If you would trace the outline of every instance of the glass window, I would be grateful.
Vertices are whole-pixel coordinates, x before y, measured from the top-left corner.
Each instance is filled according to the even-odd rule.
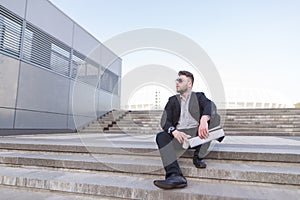
[[[58,46],[52,43],[51,48],[51,49],[50,68],[54,71],[67,76],[69,75],[69,62],[70,52],[69,52]]]
[[[118,94],[118,76],[112,72],[108,70],[105,70],[101,77],[100,88],[109,92],[116,94]]]
[[[81,54],[75,51],[73,51],[72,60],[71,77],[73,78],[77,78],[77,76],[82,76],[78,73],[80,72],[79,70],[85,63],[85,56],[84,56]]]
[[[95,86],[99,85],[98,84],[99,78],[99,64],[98,64],[94,61],[88,58],[84,58],[84,56],[79,54],[81,56],[76,56],[77,53],[74,52],[73,59],[72,57],[73,69],[73,78],[77,78],[79,80],[92,85]],[[76,72],[76,76],[74,73],[74,72]]]

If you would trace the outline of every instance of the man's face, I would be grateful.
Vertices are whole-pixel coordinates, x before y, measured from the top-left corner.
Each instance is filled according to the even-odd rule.
[[[191,89],[191,79],[183,75],[180,75],[176,80],[176,91],[181,94],[185,93],[190,87]]]

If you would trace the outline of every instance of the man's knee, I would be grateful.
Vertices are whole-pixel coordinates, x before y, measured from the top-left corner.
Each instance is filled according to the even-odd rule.
[[[164,131],[160,132],[156,135],[156,142],[157,144],[161,143],[162,140],[164,140],[165,136],[164,136],[166,132]]]
[[[208,150],[210,146],[211,142],[207,142],[207,143],[202,144],[199,150],[198,155],[199,158],[203,158],[206,157],[209,152],[208,151]]]
[[[165,131],[158,133],[156,136],[156,142],[159,148],[161,148],[170,142],[172,140],[171,136],[166,132]]]

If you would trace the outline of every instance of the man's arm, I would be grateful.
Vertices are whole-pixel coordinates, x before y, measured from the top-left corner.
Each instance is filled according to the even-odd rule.
[[[179,141],[179,143],[183,143],[183,142],[188,140],[188,135],[183,132],[176,130],[169,132],[169,131],[170,127],[174,127],[174,129],[176,125],[174,123],[173,125],[174,109],[176,109],[173,104],[174,103],[172,99],[170,97],[165,107],[161,120],[161,126],[165,132],[168,132],[168,133]],[[175,113],[178,114],[180,113]]]
[[[210,116],[208,115],[203,115],[200,120],[199,124],[198,133],[199,137],[203,139],[207,138],[209,136],[208,129],[208,121],[210,120]]]
[[[167,103],[163,112],[163,114],[161,120],[161,125],[162,129],[166,132],[168,132],[169,128],[173,126],[172,121],[173,113],[172,109],[175,109],[173,108],[172,107],[171,98],[170,97]]]
[[[199,122],[199,126],[198,133],[199,137],[203,139],[208,137],[209,134],[208,131],[209,126],[208,126],[210,119],[214,118],[214,117],[216,114],[216,107],[214,103],[203,94],[205,93],[199,93],[198,98],[200,109],[202,109],[202,115]]]

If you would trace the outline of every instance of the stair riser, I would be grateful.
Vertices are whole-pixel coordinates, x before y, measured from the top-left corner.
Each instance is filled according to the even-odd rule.
[[[129,187],[124,187],[108,186],[92,184],[75,183],[65,182],[61,180],[53,180],[30,178],[25,177],[21,177],[1,176],[0,181],[1,185],[22,187],[36,189],[41,189],[54,191],[67,192],[81,194],[95,195],[111,197],[132,199],[130,198],[139,199],[162,199],[163,193],[158,191],[138,189],[133,189]],[[176,197],[179,196],[184,199],[186,195],[179,193],[176,194],[171,198],[180,199]],[[191,195],[192,199],[196,199],[200,197]],[[147,196],[144,195],[147,194]]]
[[[62,168],[71,169],[90,170],[129,173],[143,174],[158,175],[164,176],[165,172],[162,166],[136,165],[95,162],[70,161],[51,159],[44,159],[13,157],[0,157],[0,164],[8,164],[18,166],[32,166],[47,167]],[[214,179],[232,181],[246,181],[251,182],[270,183],[281,184],[300,185],[300,175],[291,174],[285,173],[274,173],[243,171],[215,169],[204,169],[200,170],[196,168],[181,167],[183,172],[186,177],[197,178]]]
[[[298,132],[267,132],[263,131],[259,132],[253,132],[250,130],[241,131],[237,131],[225,130],[226,135],[245,136],[300,136],[300,133]],[[104,131],[104,133],[114,134],[118,134],[122,133],[123,134],[138,134],[151,135],[155,135],[161,131],[132,131],[134,130],[129,131],[111,130],[107,130],[109,131]],[[83,129],[82,133],[101,133],[101,131],[84,131]]]
[[[155,156],[159,157],[159,153],[157,149],[145,148],[124,148],[102,147],[92,147],[78,146],[48,145],[44,145],[22,144],[1,144],[0,148],[4,150],[20,150],[27,151],[48,152],[78,153],[99,154],[135,155],[150,156]],[[298,163],[300,159],[298,154],[292,154],[284,153],[280,154],[266,153],[237,152],[230,152],[224,151],[218,150],[220,151],[212,151],[205,157],[209,159],[232,160],[254,161],[281,162],[294,163]],[[193,155],[193,150],[187,152],[181,157],[187,158],[191,158]]]
[[[260,128],[254,127],[245,128],[239,127],[224,127],[224,130],[227,131],[249,131],[249,130],[253,132],[264,132],[262,131],[271,132],[300,132],[300,128],[279,128],[261,127]],[[146,131],[150,131],[154,132],[161,131],[161,129],[156,127],[155,129],[152,127],[124,127],[112,126],[114,127],[110,127],[109,130],[114,131],[136,131],[142,131],[142,132]],[[97,129],[84,129],[87,130],[99,130]]]
[[[163,190],[157,190],[153,185],[153,189],[144,189],[127,187],[109,186],[77,182],[73,182],[69,183],[62,180],[56,180],[40,179],[24,177],[4,176],[0,176],[0,183],[7,186],[22,187],[36,189],[41,189],[53,191],[67,192],[71,193],[80,194],[96,195],[116,198],[133,199],[141,199],[145,200],[162,199],[183,200],[181,199],[197,200],[201,199],[220,200],[243,200],[244,198],[220,196],[218,195],[189,193],[185,192],[180,192],[180,190],[174,190],[171,192],[167,192]]]

